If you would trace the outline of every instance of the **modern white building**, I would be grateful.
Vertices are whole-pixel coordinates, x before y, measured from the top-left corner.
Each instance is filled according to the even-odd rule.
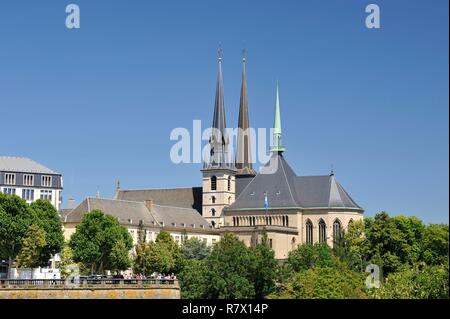
[[[29,203],[39,199],[48,199],[59,212],[62,200],[63,179],[62,175],[28,158],[22,157],[4,156],[0,156],[0,191],[5,194],[16,195],[24,199]]]

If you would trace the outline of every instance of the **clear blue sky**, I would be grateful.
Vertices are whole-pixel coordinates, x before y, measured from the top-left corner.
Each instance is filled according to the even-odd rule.
[[[114,196],[115,180],[120,179],[123,188],[150,188],[201,185],[200,164],[174,165],[170,160],[170,131],[176,127],[191,128],[193,118],[211,124],[217,71],[217,46],[222,43],[224,58],[223,66],[227,120],[232,127],[237,124],[241,68],[241,48],[246,46],[251,127],[271,127],[275,95],[275,81],[279,78],[286,158],[299,175],[328,175],[332,163],[339,181],[371,217],[381,209],[393,214],[417,215],[427,222],[448,222],[449,205],[448,38],[448,0],[420,1],[341,0],[331,1],[140,1],[44,0],[40,1],[4,0],[0,5],[0,154],[30,157],[63,174],[65,183],[64,198],[74,196],[79,203],[87,195],[95,195],[98,187],[102,196]],[[65,29],[65,6],[71,2],[79,4],[81,11],[81,30]],[[381,30],[365,29],[365,5],[374,2],[381,7]]]

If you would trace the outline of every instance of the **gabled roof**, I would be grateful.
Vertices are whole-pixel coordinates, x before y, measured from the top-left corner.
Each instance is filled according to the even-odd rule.
[[[151,200],[156,204],[161,205],[194,209],[201,213],[202,209],[202,187],[193,187],[189,188],[182,188],[160,189],[127,190],[118,189],[116,193],[116,199],[121,200],[139,201],[143,202],[147,200]]]
[[[297,176],[284,158],[281,152],[275,152],[272,156],[270,160],[254,178],[237,179],[236,189],[237,187],[236,201],[225,209],[229,211],[251,209],[263,209],[264,205],[264,193],[267,192],[269,208],[345,208],[361,210],[363,209],[356,203],[336,180],[334,175],[316,176]]]
[[[153,204],[148,206],[142,201],[134,201],[99,198],[92,198],[88,197],[70,212],[62,216],[64,223],[79,223],[86,213],[96,210],[100,210],[106,214],[116,217],[122,225],[131,225],[138,226],[141,220],[147,226],[169,226],[183,228],[194,228],[199,228],[203,226],[206,230],[210,228],[210,224],[194,209],[169,206]]]
[[[24,157],[0,156],[0,171],[13,172],[37,173],[46,174],[58,174],[58,173],[28,158]]]
[[[107,214],[118,218],[118,219],[121,224],[136,225],[142,220],[145,225],[157,225],[158,223],[154,216],[148,210],[144,202],[138,202],[99,198],[92,198],[88,197],[69,213],[65,215],[64,222],[71,223],[79,223],[85,214],[94,210],[100,210]]]

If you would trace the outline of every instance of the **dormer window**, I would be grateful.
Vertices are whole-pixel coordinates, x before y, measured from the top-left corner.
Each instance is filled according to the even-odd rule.
[[[255,195],[255,192],[251,192],[250,195],[253,196]]]
[[[24,174],[23,177],[23,185],[26,186],[34,186],[34,176],[30,174]]]
[[[5,173],[5,184],[10,185],[15,185],[16,181],[15,179],[16,175],[13,173]]]
[[[43,175],[41,178],[41,186],[46,187],[51,187],[52,181],[52,177],[47,175]]]

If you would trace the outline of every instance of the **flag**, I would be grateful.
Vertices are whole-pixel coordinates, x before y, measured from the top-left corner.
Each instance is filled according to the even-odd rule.
[[[264,208],[267,210],[269,206],[267,194],[265,191],[264,196],[265,194],[264,201]]]

